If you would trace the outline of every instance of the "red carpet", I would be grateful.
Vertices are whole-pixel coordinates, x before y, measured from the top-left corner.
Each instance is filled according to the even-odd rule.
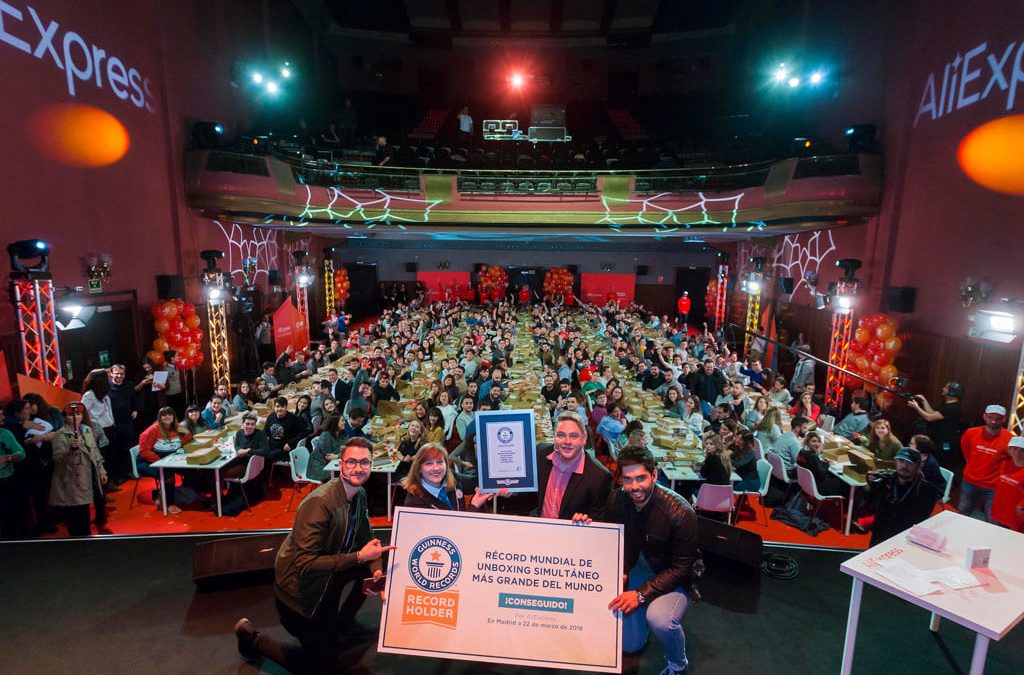
[[[156,482],[151,479],[142,479],[136,502],[129,508],[133,482],[125,483],[121,492],[113,494],[115,501],[108,505],[109,523],[103,534],[114,535],[155,535],[253,531],[290,528],[294,518],[294,512],[302,498],[310,491],[308,487],[302,488],[294,500],[291,510],[286,510],[293,490],[289,479],[281,472],[276,477],[276,484],[268,490],[267,499],[238,515],[219,518],[210,510],[202,510],[198,506],[184,507],[181,514],[164,516],[150,495]],[[843,535],[838,510],[829,505],[823,506],[819,515],[831,524],[832,528],[813,537],[770,518],[766,521],[764,512],[755,500],[750,500],[735,524],[761,536],[766,542],[862,550],[868,547],[869,535],[853,533],[848,537]],[[371,499],[383,498],[382,486],[371,486]],[[384,527],[390,524],[382,517],[370,519],[375,527]],[[49,537],[66,537],[64,528],[60,527],[59,531]]]

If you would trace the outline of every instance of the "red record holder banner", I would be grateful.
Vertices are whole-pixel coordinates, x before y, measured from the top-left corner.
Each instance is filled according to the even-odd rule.
[[[466,271],[421,272],[417,272],[417,280],[425,285],[427,290],[427,302],[433,302],[458,299],[473,300],[473,294],[470,284],[470,272]]]

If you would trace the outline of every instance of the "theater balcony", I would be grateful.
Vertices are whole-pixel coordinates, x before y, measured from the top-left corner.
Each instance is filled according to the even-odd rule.
[[[678,232],[705,235],[751,233],[776,234],[843,224],[877,213],[881,194],[881,157],[867,154],[845,154],[792,158],[758,164],[642,170],[516,170],[391,168],[211,150],[196,150],[186,155],[186,187],[189,204],[207,217],[317,231],[360,228],[486,231],[537,228],[554,233],[610,230],[634,234]]]

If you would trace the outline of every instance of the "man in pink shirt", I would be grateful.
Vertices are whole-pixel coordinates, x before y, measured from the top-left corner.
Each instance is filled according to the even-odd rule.
[[[538,501],[537,512],[541,517],[571,520],[575,514],[585,514],[596,520],[603,520],[612,484],[611,473],[584,451],[588,435],[587,426],[580,414],[566,411],[555,419],[554,444],[543,444],[538,447]]]

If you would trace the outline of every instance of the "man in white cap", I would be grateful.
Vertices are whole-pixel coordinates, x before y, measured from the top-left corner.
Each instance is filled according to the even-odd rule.
[[[1008,451],[1011,460],[1004,465],[1004,472],[1000,477],[996,488],[993,509],[993,521],[1019,532],[1024,532],[1024,437],[1015,436],[1009,440]]]
[[[970,428],[961,436],[961,447],[966,463],[963,472],[958,510],[961,514],[970,515],[979,505],[984,512],[986,520],[991,520],[992,508],[995,490],[1005,462],[1009,459],[1007,448],[1012,435],[1003,425],[1006,417],[1006,409],[1000,405],[988,405],[983,413],[984,425]]]

